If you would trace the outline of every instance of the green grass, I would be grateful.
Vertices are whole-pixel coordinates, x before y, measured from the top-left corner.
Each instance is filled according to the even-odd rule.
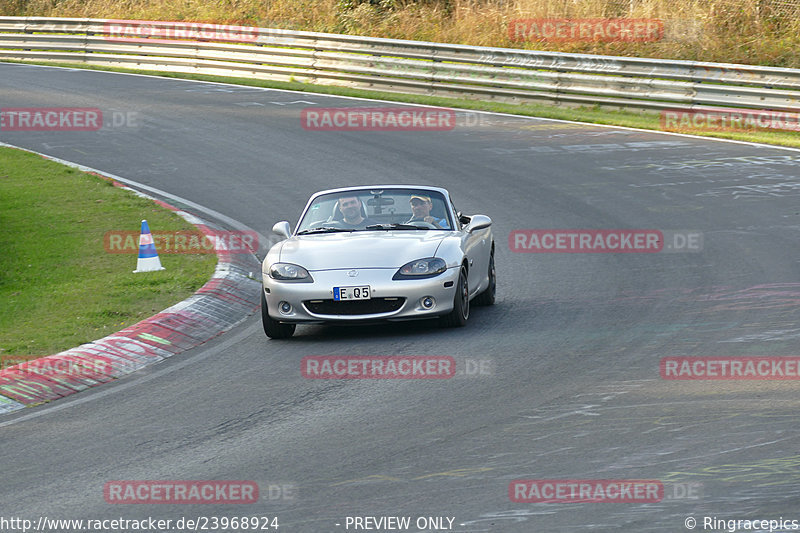
[[[195,228],[174,213],[96,177],[19,150],[0,147],[0,312],[0,355],[48,355],[103,337],[150,316],[187,297],[208,281],[216,265],[215,254],[185,255],[160,255],[165,271],[134,274],[137,254],[108,254],[104,248],[104,235],[108,230],[139,231],[142,219],[147,219],[152,231],[191,230]]]
[[[317,85],[298,82],[288,82],[182,73],[177,73],[85,65],[81,63],[25,62],[36,64],[117,72],[137,73],[172,78],[186,79],[290,90],[303,92],[357,97],[462,109],[488,111],[526,116],[566,120],[589,123],[628,127],[663,131],[658,113],[653,113],[603,109],[598,106],[590,108],[586,107],[571,108],[540,104],[510,104],[475,100],[435,97],[339,87],[326,85]],[[791,147],[800,148],[800,135],[796,132],[784,131],[709,131],[698,130],[680,132],[694,135]]]

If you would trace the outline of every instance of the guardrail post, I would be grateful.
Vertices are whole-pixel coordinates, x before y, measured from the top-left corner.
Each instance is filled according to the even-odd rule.
[[[26,19],[25,25],[23,28],[23,33],[33,35],[33,30],[29,30],[28,22]],[[33,49],[27,48],[22,50],[26,51],[30,51]]]
[[[312,59],[310,67],[311,71],[312,83],[316,83],[318,80],[318,76],[317,72],[319,70],[317,66],[318,54],[321,50],[320,48],[319,39],[315,36],[312,41]]]

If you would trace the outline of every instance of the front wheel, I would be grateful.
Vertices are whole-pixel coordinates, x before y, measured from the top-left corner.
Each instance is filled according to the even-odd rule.
[[[466,270],[462,265],[456,287],[456,293],[454,297],[454,305],[452,311],[442,317],[441,324],[445,327],[463,327],[466,323],[469,316],[469,296],[467,280],[467,274]]]
[[[271,318],[268,313],[267,304],[263,288],[261,290],[261,306],[262,322],[265,334],[272,339],[281,339],[291,337],[294,333],[296,328],[296,324],[284,324]]]

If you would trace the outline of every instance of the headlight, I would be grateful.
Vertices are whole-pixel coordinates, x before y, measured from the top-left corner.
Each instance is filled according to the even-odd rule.
[[[444,260],[439,258],[431,257],[413,261],[408,263],[399,269],[393,277],[393,280],[414,279],[430,278],[438,275],[446,271],[446,264]]]
[[[275,263],[270,266],[269,274],[272,279],[283,281],[293,281],[310,283],[314,280],[306,269],[298,265],[287,263]]]

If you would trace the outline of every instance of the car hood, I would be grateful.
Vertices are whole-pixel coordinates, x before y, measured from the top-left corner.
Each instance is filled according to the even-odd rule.
[[[452,233],[447,231],[398,231],[373,231],[295,236],[283,242],[279,261],[297,264],[310,271],[319,270],[361,268],[398,268],[411,261],[426,257],[433,257],[441,241]]]

